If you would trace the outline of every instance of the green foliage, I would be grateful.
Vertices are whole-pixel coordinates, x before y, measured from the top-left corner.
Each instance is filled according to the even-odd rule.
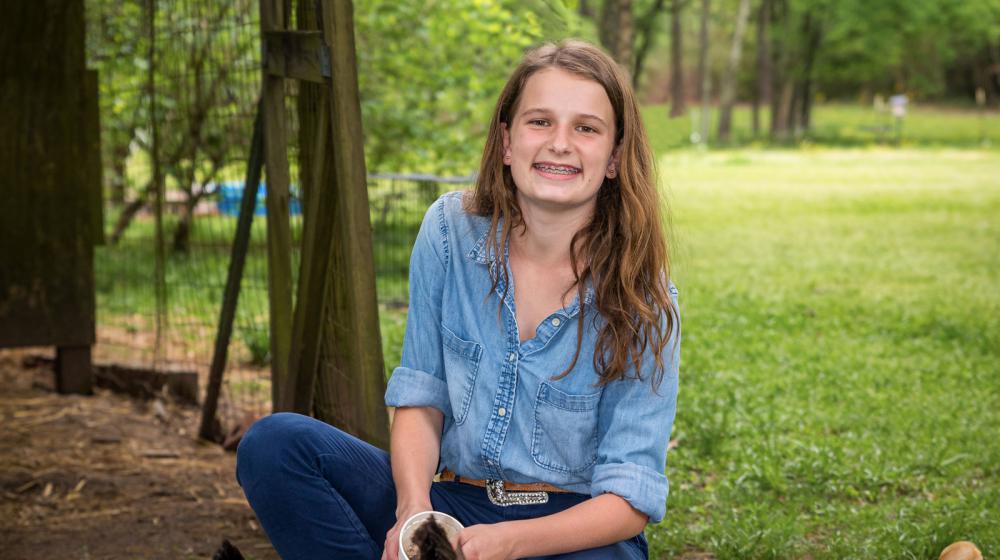
[[[250,0],[234,2],[187,2],[177,6],[159,5],[155,15],[155,51],[153,60],[160,159],[169,182],[176,188],[189,191],[195,182],[204,183],[213,179],[228,159],[245,157],[252,120],[245,116],[253,114],[259,86],[259,40],[256,25],[256,4]],[[112,167],[124,165],[134,147],[148,152],[152,134],[149,95],[151,37],[146,6],[139,1],[113,2],[106,0],[87,0],[88,39],[88,63],[100,72],[103,138]]]
[[[240,0],[234,2],[190,3],[187,10],[172,9],[168,6],[160,6],[156,14],[157,37],[155,66],[156,72],[156,109],[159,122],[159,150],[165,174],[172,178],[176,187],[191,195],[207,182],[218,179],[217,175],[229,158],[241,159],[246,157],[253,123],[247,116],[254,114],[259,90],[259,39],[256,27],[256,2]]]
[[[432,2],[400,2],[384,0],[366,0],[355,3],[360,85],[366,134],[366,151],[370,171],[423,172],[466,175],[477,167],[485,134],[498,93],[526,48],[543,40],[556,40],[574,32],[576,17],[557,0],[539,1],[448,0]]]
[[[271,360],[270,347],[269,324],[264,324],[236,330],[237,338],[244,346],[249,353],[249,363],[254,366],[261,367],[269,365]]]
[[[860,86],[887,94],[904,91],[923,97],[941,96],[945,89],[945,71],[958,61],[971,59],[994,43],[1000,34],[1000,0],[961,1],[957,0],[938,0],[871,2],[860,0],[840,0],[826,3],[824,26],[824,42],[816,74],[820,87],[829,93],[840,95],[852,95]],[[963,94],[971,99],[972,91]]]
[[[362,0],[354,3],[359,73],[369,171],[467,174],[475,169],[496,96],[526,48],[546,40],[556,40],[581,33],[581,25],[574,11],[560,0],[445,0],[433,2],[400,2],[384,0]],[[234,2],[183,2],[175,6],[160,5],[156,15],[156,107],[161,159],[170,188],[183,190],[188,198],[197,196],[199,185],[218,178],[228,161],[245,159],[259,85],[259,45],[256,2],[249,0]],[[137,151],[148,151],[151,140],[148,93],[150,37],[142,1],[87,0],[89,63],[101,72],[102,122],[110,182],[128,182],[131,190],[138,179],[127,174],[125,163]]]
[[[108,0],[89,0],[86,4],[86,43],[88,67],[98,69],[102,152],[106,166],[104,175],[115,197],[122,198],[132,184],[125,170],[125,163],[138,128],[148,120],[148,106],[142,102],[148,68],[148,40],[144,28],[144,13],[139,2],[112,2]]]

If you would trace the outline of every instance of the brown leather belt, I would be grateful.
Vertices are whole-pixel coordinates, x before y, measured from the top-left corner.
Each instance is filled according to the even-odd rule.
[[[522,492],[570,493],[570,491],[562,489],[547,483],[520,483],[503,481],[503,486],[507,491]],[[462,477],[446,468],[439,474],[439,480],[447,482],[458,482],[486,488],[489,481]]]

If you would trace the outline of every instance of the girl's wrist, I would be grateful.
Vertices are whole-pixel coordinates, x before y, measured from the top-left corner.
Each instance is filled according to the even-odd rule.
[[[507,543],[507,550],[506,558],[512,560],[528,556],[530,551],[524,550],[522,546],[524,540],[518,537],[517,521],[508,521],[495,524],[495,526],[500,533],[501,542]]]
[[[407,517],[420,512],[433,510],[433,507],[429,499],[427,500],[410,500],[398,502],[397,505],[396,512],[397,520],[402,520],[404,516]]]

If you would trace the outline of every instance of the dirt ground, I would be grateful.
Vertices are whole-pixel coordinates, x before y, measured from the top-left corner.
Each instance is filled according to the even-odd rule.
[[[66,396],[53,393],[54,377],[49,366],[25,367],[24,360],[31,351],[0,349],[0,560],[67,558],[92,559],[210,559],[224,538],[235,544],[247,559],[278,559],[234,478],[235,455],[195,439],[200,411],[164,400],[140,401],[99,389],[94,396]]]

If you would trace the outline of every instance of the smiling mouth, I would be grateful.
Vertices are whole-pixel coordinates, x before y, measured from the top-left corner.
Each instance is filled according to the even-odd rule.
[[[533,165],[533,167],[543,172],[561,175],[572,175],[581,172],[582,169],[571,166],[542,163],[537,163]]]

